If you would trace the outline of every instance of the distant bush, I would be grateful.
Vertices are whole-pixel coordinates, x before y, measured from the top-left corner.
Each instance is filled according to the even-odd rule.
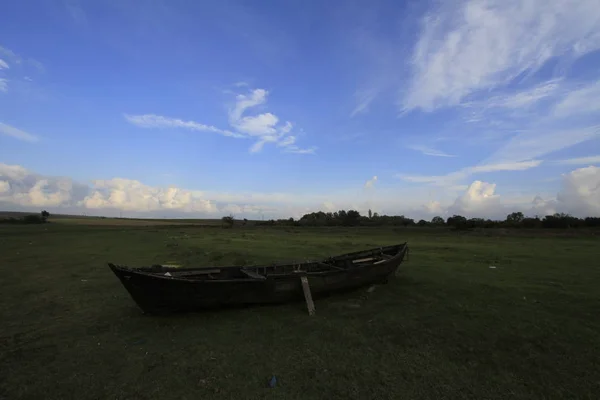
[[[230,216],[225,216],[221,218],[221,220],[225,226],[231,228],[234,226],[235,222],[234,216],[232,215],[228,215]]]
[[[44,223],[47,221],[46,220],[43,216],[39,215],[27,215],[23,217],[23,220],[25,224],[39,224]]]
[[[11,218],[0,219],[0,223],[7,224],[42,224],[47,222],[45,218],[40,215],[26,215],[25,217],[19,218],[9,217]]]

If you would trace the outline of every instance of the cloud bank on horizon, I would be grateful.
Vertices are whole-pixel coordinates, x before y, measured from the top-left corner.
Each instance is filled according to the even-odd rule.
[[[108,3],[93,8],[82,2],[36,4],[40,12],[32,16],[26,2],[10,4],[0,18],[0,101],[0,210],[48,209],[52,211],[106,215],[188,216],[298,217],[307,212],[354,208],[421,218],[459,214],[476,217],[502,218],[512,210],[539,216],[563,211],[578,216],[600,216],[600,45],[600,15],[594,0],[462,0],[448,4],[436,2],[400,3],[394,1],[314,4],[243,5],[239,3],[145,5],[146,13],[140,17],[138,0],[117,7]],[[33,37],[18,36],[23,22],[32,27]],[[61,37],[49,48],[50,37]]]
[[[419,204],[418,197],[401,203],[396,200],[399,193],[385,193],[372,201],[365,192],[374,188],[378,179],[376,175],[364,183],[364,191],[351,198],[342,195],[336,196],[326,193],[315,193],[308,195],[300,193],[239,193],[233,194],[184,189],[175,187],[154,187],[135,180],[116,178],[105,180],[96,180],[88,185],[77,182],[69,178],[44,176],[17,165],[0,164],[0,205],[17,210],[45,208],[60,212],[87,213],[91,215],[120,215],[139,216],[148,213],[157,216],[182,216],[192,214],[216,217],[229,213],[257,218],[265,215],[270,218],[291,217],[298,218],[312,210],[334,211],[341,209],[355,209],[366,215],[369,209],[379,210],[382,214],[399,214],[429,219],[438,215],[446,217],[455,214],[492,218],[502,218],[512,211],[522,211],[529,215],[550,215],[560,211],[581,217],[600,214],[600,167],[591,166],[576,169],[562,177],[561,189],[555,196],[544,199],[539,196],[533,198],[511,197],[506,198],[496,193],[496,184],[474,180],[453,202],[443,204],[439,202]]]

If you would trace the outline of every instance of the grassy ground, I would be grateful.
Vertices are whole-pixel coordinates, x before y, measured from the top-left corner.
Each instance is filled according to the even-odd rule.
[[[600,239],[590,236],[575,237],[484,236],[423,229],[221,229],[186,226],[90,226],[52,223],[38,226],[0,226],[0,273],[2,284],[0,299],[0,399],[252,399],[256,398],[307,399],[418,399],[527,399],[542,398],[573,399],[597,398],[600,390],[600,270],[598,266]],[[319,257],[408,240],[411,250],[409,263],[403,264],[396,278],[372,292],[363,290],[318,301],[316,316],[309,318],[302,303],[279,306],[162,317],[144,317],[106,265],[107,261],[136,265],[174,263],[186,266],[211,264],[252,263]],[[277,387],[269,389],[266,382],[274,373],[278,378]]]

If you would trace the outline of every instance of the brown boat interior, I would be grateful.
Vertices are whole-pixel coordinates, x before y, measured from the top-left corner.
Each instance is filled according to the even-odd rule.
[[[264,280],[268,277],[274,277],[292,274],[319,273],[339,270],[343,271],[361,267],[380,264],[392,258],[403,251],[406,244],[402,244],[355,252],[328,258],[321,261],[315,261],[257,266],[216,267],[188,268],[167,267],[160,265],[154,265],[150,267],[130,268],[134,271],[155,275],[192,280],[220,280],[243,279]]]

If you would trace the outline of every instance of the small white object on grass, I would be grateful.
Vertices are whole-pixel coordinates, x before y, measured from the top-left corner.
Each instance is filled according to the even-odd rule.
[[[489,266],[490,269],[496,269],[496,266]]]

